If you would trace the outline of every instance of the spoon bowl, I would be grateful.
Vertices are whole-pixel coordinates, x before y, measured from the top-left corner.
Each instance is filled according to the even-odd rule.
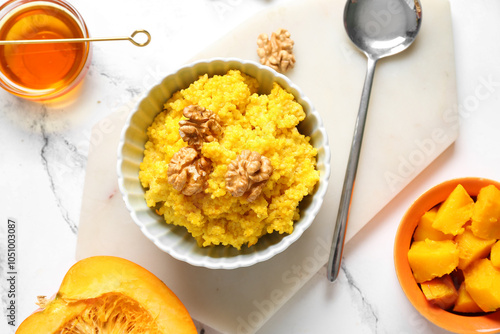
[[[345,6],[344,15],[344,21],[347,34],[353,43],[367,56],[378,59],[398,53],[406,49],[415,40],[421,25],[421,7],[418,0],[349,0]]]
[[[401,52],[410,46],[415,39],[420,29],[422,18],[422,9],[419,0],[348,0],[345,6],[344,15],[344,24],[347,34],[356,47],[367,56],[367,71],[363,88],[347,167],[332,242],[327,274],[330,281],[335,281],[339,273],[351,201],[360,153],[363,135],[367,116],[368,106],[376,64],[379,59]]]

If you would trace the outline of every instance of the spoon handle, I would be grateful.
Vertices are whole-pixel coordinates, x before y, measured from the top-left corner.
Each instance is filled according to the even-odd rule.
[[[149,32],[145,30],[135,30],[130,36],[120,37],[114,37],[92,38],[72,38],[50,39],[22,40],[0,40],[0,45],[5,45],[28,44],[37,44],[60,43],[78,43],[85,42],[108,41],[119,41],[128,40],[133,44],[137,46],[141,47],[145,46],[149,44],[151,40],[151,36]],[[144,42],[139,42],[133,39],[137,34],[144,34],[148,39]]]
[[[331,282],[335,281],[340,270],[341,260],[343,252],[346,230],[351,201],[360,154],[362,141],[367,114],[371,90],[377,59],[368,57],[367,71],[361,97],[361,100],[355,126],[352,144],[345,176],[336,223],[334,231],[327,272],[328,278]]]

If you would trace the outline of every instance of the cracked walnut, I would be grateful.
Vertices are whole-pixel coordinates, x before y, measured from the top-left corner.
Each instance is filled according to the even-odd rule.
[[[246,195],[249,202],[253,202],[261,193],[262,189],[274,170],[269,159],[261,154],[247,150],[243,150],[240,155],[228,165],[228,169],[225,177],[226,181],[226,188],[231,195],[235,197]]]
[[[178,191],[187,196],[193,195],[203,191],[206,187],[206,183],[211,169],[211,161],[208,159],[200,155],[198,151],[192,147],[184,147],[174,154],[168,166],[167,177],[168,175],[168,182]]]
[[[283,73],[295,66],[295,57],[293,54],[294,41],[290,37],[290,33],[285,29],[278,29],[277,31],[272,33],[270,38],[264,33],[259,35],[257,41],[258,48],[257,53],[260,58],[261,64],[266,65],[278,71]]]
[[[179,134],[183,140],[197,149],[200,150],[203,142],[213,142],[222,132],[220,124],[220,119],[217,114],[198,105],[191,105],[183,109],[183,115],[189,120],[183,120],[179,122]]]

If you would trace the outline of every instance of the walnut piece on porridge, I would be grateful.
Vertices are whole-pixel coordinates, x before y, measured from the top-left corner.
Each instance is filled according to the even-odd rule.
[[[293,54],[294,41],[290,37],[290,33],[285,29],[278,29],[277,31],[272,33],[270,38],[264,33],[259,35],[257,41],[258,48],[257,51],[261,64],[266,65],[278,71],[283,73],[294,67],[295,61],[295,57]]]
[[[211,142],[216,140],[216,139],[222,132],[220,124],[220,119],[217,114],[198,105],[191,105],[183,109],[183,115],[189,120],[183,120],[179,122],[180,127],[178,132],[183,140],[197,149],[200,150],[203,142]]]
[[[247,150],[243,150],[240,155],[228,165],[228,169],[225,176],[226,184],[226,188],[231,195],[235,197],[239,197],[246,194],[248,202],[253,202],[260,194],[265,184],[270,177],[273,171],[273,168],[269,159],[259,153]]]
[[[178,191],[187,196],[190,196],[199,193],[205,189],[208,176],[211,170],[211,164],[210,160],[200,155],[196,149],[188,146],[189,147],[184,147],[174,154],[168,166],[167,174],[169,183]]]

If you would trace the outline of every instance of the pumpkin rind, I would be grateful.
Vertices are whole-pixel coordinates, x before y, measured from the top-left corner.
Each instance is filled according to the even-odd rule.
[[[65,276],[56,297],[42,310],[34,313],[25,320],[19,327],[15,334],[56,333],[63,326],[82,313],[86,309],[84,301],[91,305],[93,300],[105,298],[110,295],[120,295],[137,302],[144,311],[149,313],[160,333],[198,333],[188,312],[180,300],[163,282],[150,272],[138,265],[122,258],[107,256],[97,256],[81,260],[71,267]]]

